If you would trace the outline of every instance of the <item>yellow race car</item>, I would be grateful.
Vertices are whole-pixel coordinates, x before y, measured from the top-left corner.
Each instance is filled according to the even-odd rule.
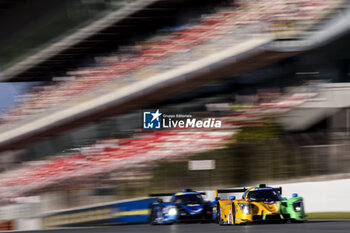
[[[298,221],[302,222],[305,218],[305,215],[303,202],[303,198],[294,193],[291,199],[281,198],[282,188],[280,187],[276,188],[268,187],[264,184],[260,184],[249,189],[244,188],[240,189],[217,189],[216,192],[217,208],[216,206],[217,214],[216,222],[221,225],[232,224],[238,224],[249,223],[257,221],[277,220],[289,222],[294,221]],[[242,199],[236,199],[236,196],[231,196],[227,199],[222,199],[218,196],[222,193],[239,193],[239,192],[243,193]]]

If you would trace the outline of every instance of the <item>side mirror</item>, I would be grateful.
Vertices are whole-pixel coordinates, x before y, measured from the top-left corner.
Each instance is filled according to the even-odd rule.
[[[297,193],[293,193],[292,196],[293,197],[298,197],[298,194]]]
[[[237,198],[234,196],[229,196],[229,199],[233,201],[234,200]]]
[[[218,201],[222,199],[220,197],[216,197],[215,200],[216,201]]]

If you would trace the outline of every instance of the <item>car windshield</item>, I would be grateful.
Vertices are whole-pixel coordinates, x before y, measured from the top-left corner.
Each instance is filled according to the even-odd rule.
[[[189,194],[187,195],[183,195],[175,196],[175,204],[201,204],[203,203],[203,199],[201,195],[197,194]]]
[[[279,193],[275,190],[259,190],[257,191],[252,191],[248,193],[248,198],[247,196],[248,201],[255,201],[259,202],[266,201],[266,202],[273,201],[281,201],[282,199]]]

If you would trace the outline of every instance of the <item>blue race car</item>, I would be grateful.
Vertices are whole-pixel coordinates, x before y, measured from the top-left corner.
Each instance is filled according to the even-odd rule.
[[[159,198],[155,200],[151,207],[150,220],[151,225],[163,224],[170,224],[180,222],[187,222],[191,221],[198,222],[213,222],[215,218],[213,214],[213,203],[204,200],[202,196],[206,194],[204,193],[197,192],[190,189],[186,189],[179,192],[174,193],[154,194],[150,194],[151,197],[172,196],[170,202],[164,202]]]

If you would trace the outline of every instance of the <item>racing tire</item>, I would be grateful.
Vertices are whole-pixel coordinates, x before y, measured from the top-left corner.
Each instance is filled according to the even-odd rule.
[[[149,221],[150,225],[157,225],[157,222],[156,224],[155,220],[156,211],[153,205],[151,208],[151,211]]]
[[[236,221],[235,212],[236,214],[235,209],[235,205],[236,204],[232,203],[232,218],[233,222],[232,220],[233,224],[231,225],[236,225]]]
[[[220,213],[221,213],[220,209],[220,205],[218,203],[217,206],[217,214],[216,212],[217,215],[215,221],[216,224],[219,224],[221,218]]]

